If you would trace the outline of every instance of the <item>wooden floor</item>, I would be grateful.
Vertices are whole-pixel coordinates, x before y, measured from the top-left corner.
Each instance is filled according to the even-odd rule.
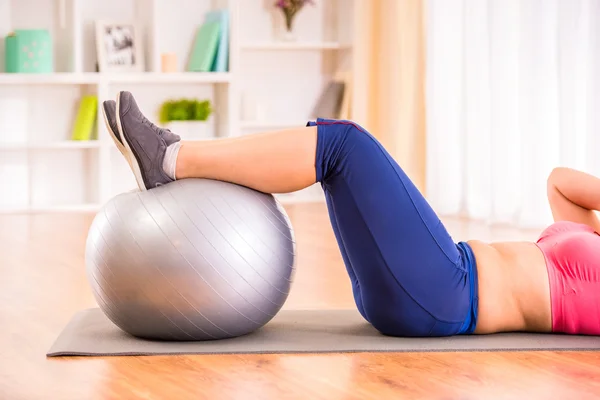
[[[27,399],[301,399],[551,399],[583,399],[600,398],[600,353],[594,352],[448,353],[289,355],[174,356],[46,359],[46,351],[72,315],[79,310],[95,306],[84,273],[84,242],[92,215],[0,215],[0,399],[14,400]],[[296,230],[299,255],[296,281],[286,308],[336,307],[353,307],[349,283],[330,228],[326,210],[320,205],[297,205],[287,208]],[[533,238],[536,232],[490,229],[468,222],[446,221],[448,229],[459,240],[475,237],[483,240]]]

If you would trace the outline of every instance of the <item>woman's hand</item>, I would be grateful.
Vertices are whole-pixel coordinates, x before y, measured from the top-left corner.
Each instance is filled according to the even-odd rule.
[[[584,172],[564,167],[558,167],[553,170],[549,176],[547,182],[547,194],[554,221],[568,221],[585,224],[593,228],[596,232],[600,232],[600,222],[594,211],[600,210],[600,179]]]

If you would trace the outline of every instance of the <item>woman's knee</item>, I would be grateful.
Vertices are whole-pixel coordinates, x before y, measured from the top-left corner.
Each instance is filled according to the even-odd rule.
[[[372,136],[363,128],[359,125],[351,121],[343,120],[332,120],[320,119],[315,123],[318,127],[317,164],[317,181],[323,181],[338,173],[344,169],[345,163],[352,159],[351,154],[354,154],[358,151],[369,151],[368,143],[376,144]]]

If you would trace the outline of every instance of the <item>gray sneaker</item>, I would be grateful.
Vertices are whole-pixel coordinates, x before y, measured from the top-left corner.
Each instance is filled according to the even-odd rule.
[[[179,136],[166,129],[162,129],[151,122],[142,114],[132,94],[126,91],[121,91],[117,97],[116,106],[117,111],[116,118],[119,133],[126,152],[131,161],[130,165],[141,190],[148,190],[174,181],[165,172],[163,168],[163,161],[167,147],[172,144],[181,140]]]
[[[102,108],[104,119],[105,124],[108,131],[116,146],[121,153],[125,158],[129,165],[131,166],[131,162],[129,158],[128,153],[123,144],[120,136],[117,124],[116,115],[116,102],[113,100],[103,101],[103,108]]]

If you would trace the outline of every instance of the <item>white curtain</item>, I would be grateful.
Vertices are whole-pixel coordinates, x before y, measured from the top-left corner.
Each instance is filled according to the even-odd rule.
[[[600,176],[600,0],[429,0],[427,8],[426,102],[427,106],[427,166],[426,192],[429,201],[440,215],[459,215],[492,223],[508,224],[524,227],[540,227],[552,221],[546,198],[546,178],[554,166],[569,166]]]

